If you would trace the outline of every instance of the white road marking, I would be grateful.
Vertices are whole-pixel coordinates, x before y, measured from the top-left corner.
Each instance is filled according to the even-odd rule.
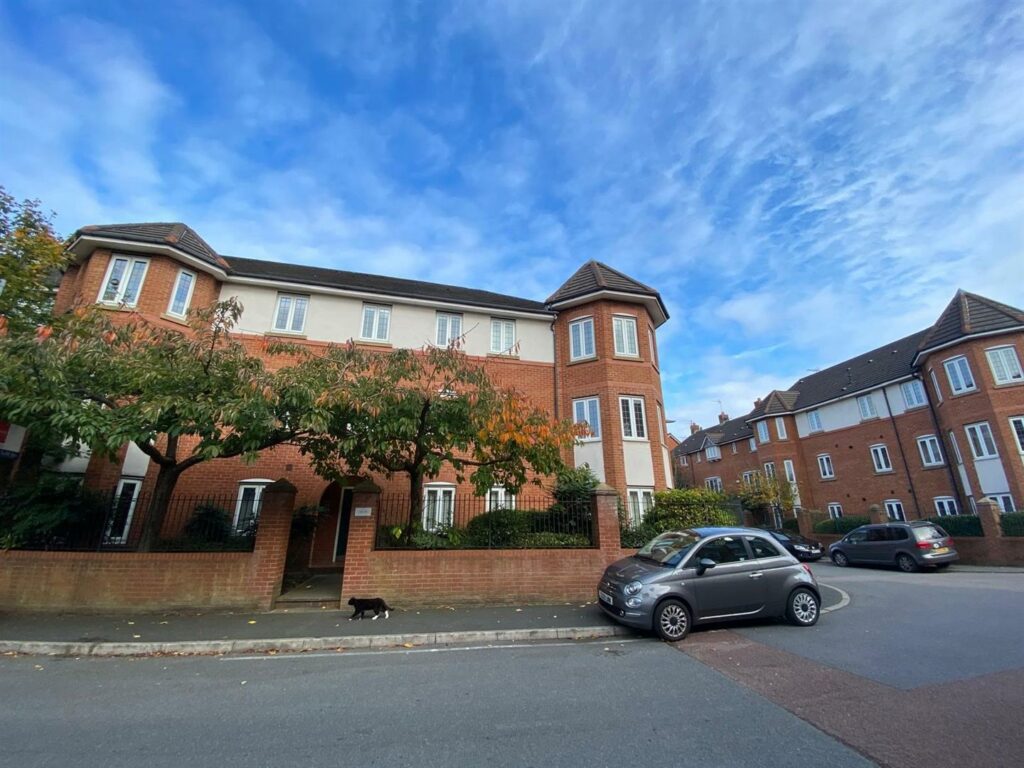
[[[404,648],[381,650],[340,651],[311,653],[295,652],[272,655],[228,656],[218,657],[218,661],[253,661],[288,660],[318,658],[340,658],[360,656],[403,655],[490,650],[589,645],[599,645],[614,646],[650,640],[648,638],[616,639],[611,638],[603,639],[598,638],[593,640],[538,643],[523,642],[517,643],[470,646],[444,646],[406,649]]]
[[[841,601],[835,605],[822,609],[820,613],[827,613],[839,610],[847,606],[851,601],[849,594],[845,591],[835,586],[822,583],[819,583],[821,587],[829,588],[841,594]]]

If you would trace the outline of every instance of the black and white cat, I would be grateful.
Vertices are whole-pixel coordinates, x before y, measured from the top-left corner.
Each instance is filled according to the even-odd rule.
[[[354,607],[354,612],[349,620],[357,618],[362,619],[366,611],[373,610],[374,614],[372,620],[376,620],[383,611],[384,619],[389,618],[389,611],[393,609],[381,598],[372,598],[364,599],[353,597],[348,600],[348,604]]]

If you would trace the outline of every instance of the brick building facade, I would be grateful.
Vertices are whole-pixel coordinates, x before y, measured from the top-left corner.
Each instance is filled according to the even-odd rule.
[[[676,474],[682,484],[734,490],[738,485],[770,474],[792,485],[795,505],[836,516],[865,513],[870,505],[878,504],[895,520],[974,512],[979,498],[991,497],[1004,513],[1019,510],[1024,502],[1024,377],[1020,362],[1024,357],[1024,311],[960,290],[933,326],[797,381],[786,391],[774,391],[756,402],[753,411],[733,420],[722,414],[718,425],[705,429],[696,427],[672,454]]]

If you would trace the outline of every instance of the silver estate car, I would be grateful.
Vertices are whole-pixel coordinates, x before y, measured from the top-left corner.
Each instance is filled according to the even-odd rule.
[[[820,593],[816,580],[808,566],[800,563],[765,532],[748,528],[697,528],[662,533],[633,555],[608,565],[598,586],[598,601],[602,608],[621,623],[636,628],[655,631],[662,639],[673,642],[683,639],[694,624],[761,617],[785,616],[797,626],[813,626],[820,616]]]

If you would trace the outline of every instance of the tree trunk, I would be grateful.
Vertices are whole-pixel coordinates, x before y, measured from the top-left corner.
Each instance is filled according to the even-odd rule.
[[[177,466],[161,466],[158,473],[152,497],[147,511],[139,544],[138,551],[150,552],[158,541],[167,512],[169,502],[181,472]]]
[[[418,471],[409,471],[410,483],[409,515],[403,536],[404,543],[411,542],[412,533],[417,524],[422,518],[423,492],[423,480],[422,473]]]

